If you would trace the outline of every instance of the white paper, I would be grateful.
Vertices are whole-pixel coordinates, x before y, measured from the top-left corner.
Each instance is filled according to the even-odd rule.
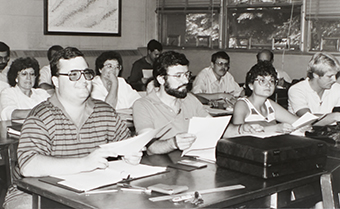
[[[100,145],[100,147],[110,148],[110,150],[118,155],[123,156],[128,155],[132,153],[136,153],[142,150],[146,144],[152,140],[163,128],[164,127],[157,129],[153,129],[136,136],[120,141],[116,142],[111,142],[107,144]]]
[[[152,75],[153,71],[152,69],[142,69],[143,77],[144,78],[149,78],[153,76],[153,73]]]
[[[212,148],[211,148],[196,150],[191,150],[190,152],[186,153],[186,156],[192,156],[196,158],[197,159],[209,162],[214,163],[216,162],[216,158],[215,154],[216,150],[216,147]]]
[[[286,133],[274,132],[257,132],[255,133],[244,133],[237,136],[237,137],[250,136],[260,138],[266,138],[280,135],[284,135]]]
[[[79,191],[87,191],[95,189],[104,186],[114,184],[120,181],[128,176],[133,179],[134,178],[138,178],[147,176],[159,173],[166,171],[166,167],[150,166],[141,164],[137,165],[132,165],[125,162],[121,160],[109,162],[109,167],[105,169],[99,169],[89,172],[85,172],[69,175],[53,175],[52,177],[63,179],[65,180],[57,183],[65,186],[75,189]]]
[[[293,123],[292,125],[294,128],[295,129],[302,127],[306,125],[310,125],[311,124],[319,118],[319,117],[314,115],[309,112],[306,112],[306,113]]]
[[[231,116],[224,116],[222,117],[213,117],[209,118],[205,117],[194,117],[190,119],[188,133],[190,133],[195,134],[197,138],[196,139],[192,145],[187,149],[182,152],[182,156],[189,152],[193,150],[205,149],[209,148],[213,148],[216,146],[217,142],[221,137],[231,118]]]

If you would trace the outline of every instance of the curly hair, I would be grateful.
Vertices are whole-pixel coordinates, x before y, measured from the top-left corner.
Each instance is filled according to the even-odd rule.
[[[246,96],[250,96],[252,94],[252,90],[249,88],[249,84],[253,84],[255,80],[258,76],[270,76],[277,80],[277,73],[275,69],[270,61],[261,61],[256,64],[248,71],[246,75],[246,79],[245,83],[246,87],[245,92]]]
[[[13,61],[11,65],[7,75],[8,81],[9,84],[13,87],[17,84],[16,79],[18,76],[18,74],[19,72],[28,68],[32,68],[33,69],[36,76],[34,86],[32,87],[36,88],[38,85],[39,75],[40,77],[39,70],[40,70],[38,61],[35,58],[31,57],[24,57],[26,58],[20,57]]]
[[[118,52],[114,51],[106,51],[104,52],[98,56],[95,62],[95,67],[96,75],[100,75],[101,74],[99,70],[103,68],[104,67],[104,63],[108,60],[116,60],[121,67],[121,69],[119,73],[119,75],[121,74],[122,70],[123,61],[121,56]]]

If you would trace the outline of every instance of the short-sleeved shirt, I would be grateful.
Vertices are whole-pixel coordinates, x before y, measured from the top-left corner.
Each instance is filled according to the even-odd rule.
[[[201,93],[221,93],[225,92],[226,93],[233,92],[232,94],[235,96],[239,96],[242,91],[243,90],[235,80],[233,76],[228,72],[218,80],[217,79],[211,67],[207,67],[200,71],[196,77],[193,83],[193,87],[192,91],[194,94]]]
[[[130,137],[130,132],[125,124],[115,112],[113,108],[105,102],[98,100],[94,100],[90,97],[86,102],[85,119],[82,127],[77,127],[68,116],[55,94],[52,97],[33,108],[23,125],[19,142],[17,153],[19,165],[15,167],[14,179],[22,178],[19,173],[19,167],[25,166],[30,160],[34,156],[38,154],[48,156],[69,158],[86,156],[99,146],[99,145],[114,141],[119,141]],[[13,198],[18,198],[23,192],[12,186],[9,190],[6,196],[6,202]]]
[[[23,93],[18,85],[14,86],[16,87],[7,88],[2,91],[0,95],[1,113],[1,119],[4,120],[11,120],[11,116],[13,111],[17,109],[31,109],[35,106],[41,102],[46,100],[50,95],[46,90],[42,89],[37,89],[33,88],[31,89],[32,93],[30,97],[29,97]]]
[[[179,112],[175,112],[168,106],[161,101],[157,95],[155,90],[153,91],[145,97],[144,97],[136,101],[133,106],[133,116],[135,128],[137,133],[142,130],[148,128],[160,128],[166,125],[172,129],[167,133],[160,139],[165,139],[173,137],[179,133],[183,133],[188,131],[189,121],[192,117],[205,117],[210,116],[203,106],[196,97],[189,93],[186,97],[180,100],[180,108]]]
[[[40,86],[43,83],[48,83],[46,84],[52,85],[52,81],[51,79],[52,75],[50,67],[50,65],[45,65],[47,66],[42,67],[39,72],[40,76],[39,77],[39,82],[38,82]]]
[[[307,108],[314,114],[320,114],[331,113],[334,107],[340,107],[340,84],[337,83],[333,84],[331,88],[325,90],[321,99],[315,90],[312,89],[309,83],[309,79],[308,78],[302,81],[301,81],[290,87],[288,94],[288,110],[293,113],[295,113],[300,110]]]
[[[129,84],[128,85],[124,79],[125,78],[118,77],[118,93],[117,98],[118,96],[117,103],[115,109],[118,109],[131,108],[133,104],[136,100],[140,98],[140,96],[138,92],[133,89],[132,88]],[[105,101],[105,99],[108,94],[108,92],[103,83],[100,77],[101,76],[96,76],[92,81],[93,87],[92,92],[91,94],[92,98],[100,100]]]
[[[128,82],[132,87],[138,91],[144,91],[145,89],[145,87],[142,81],[143,75],[143,69],[148,69],[152,70],[153,68],[153,66],[149,63],[146,61],[146,57],[142,57],[142,58],[134,62],[131,70],[130,75],[128,78]],[[143,85],[143,89],[142,87]]]

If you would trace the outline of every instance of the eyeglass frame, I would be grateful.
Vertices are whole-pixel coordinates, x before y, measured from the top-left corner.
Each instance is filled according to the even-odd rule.
[[[213,63],[220,67],[225,67],[229,69],[230,67],[230,63],[228,62],[229,63],[219,62],[215,62]]]
[[[67,73],[59,73],[58,71],[57,75],[60,76],[60,75],[63,76],[68,76],[70,81],[76,81],[80,80],[82,74],[83,75],[84,75],[85,80],[90,81],[94,79],[95,75],[95,71],[92,69],[86,68],[88,69],[80,70],[76,70],[78,69],[71,70]],[[70,76],[71,72],[72,73],[74,72],[80,72],[80,76],[75,80],[72,80]],[[92,71],[93,73],[92,75],[94,76],[90,79],[86,78],[85,71]]]
[[[108,68],[117,70],[121,70],[121,65],[120,64],[117,66],[113,66],[110,64],[111,63],[104,65],[103,64],[103,68]],[[111,66],[109,66],[107,65],[111,65]]]
[[[184,73],[173,74],[175,75],[167,74],[164,76],[169,76],[174,77],[178,79],[183,78],[184,75],[187,79],[190,79],[192,75],[192,72],[190,71],[188,71]]]
[[[257,81],[259,82],[257,83],[261,86],[265,86],[269,84],[271,85],[269,86],[274,86],[274,87],[278,84],[278,80],[274,78],[273,80],[273,84],[272,82],[272,78],[271,80],[268,80],[264,78],[256,78],[255,77],[254,82]],[[266,81],[265,83],[263,82]]]
[[[0,61],[1,63],[5,61],[9,61],[10,57],[11,56],[7,55],[3,57],[1,55],[0,57]]]

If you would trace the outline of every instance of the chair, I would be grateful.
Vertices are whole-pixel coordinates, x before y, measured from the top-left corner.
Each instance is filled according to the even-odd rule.
[[[339,196],[340,188],[340,165],[331,171],[327,173],[322,175],[320,180],[322,197],[323,201],[323,208],[328,208],[326,209],[335,208],[340,208],[340,204],[339,200],[340,200]]]

